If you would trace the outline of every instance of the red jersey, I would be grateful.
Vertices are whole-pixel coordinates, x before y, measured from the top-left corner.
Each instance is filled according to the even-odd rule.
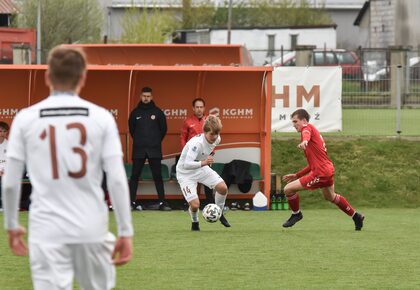
[[[308,169],[318,176],[330,176],[334,175],[334,166],[328,156],[326,146],[324,141],[318,130],[311,124],[306,124],[308,125],[304,126],[301,132],[301,142],[307,139],[308,143],[306,148],[304,151],[307,161],[309,169],[308,167],[298,173],[304,174],[309,172],[303,172],[305,171],[309,171]]]
[[[201,133],[203,133],[203,128],[206,117],[204,116],[200,119],[199,119],[194,115],[192,115],[184,121],[181,131],[181,148],[184,148],[185,144],[193,137]]]

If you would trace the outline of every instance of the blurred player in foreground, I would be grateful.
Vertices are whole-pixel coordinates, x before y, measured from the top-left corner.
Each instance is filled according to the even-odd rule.
[[[299,196],[298,191],[307,189],[312,190],[320,188],[323,194],[325,199],[335,204],[345,213],[353,219],[356,231],[360,231],[363,226],[364,216],[353,209],[353,208],[344,197],[336,193],[334,187],[334,166],[327,154],[326,146],[322,137],[317,129],[312,125],[308,123],[310,117],[307,111],[303,109],[298,109],[291,115],[293,125],[298,132],[301,132],[301,143],[297,146],[304,151],[308,165],[303,169],[296,173],[284,175],[283,179],[287,184],[284,189],[292,215],[283,225],[283,227],[291,227],[303,218],[299,205]]]
[[[18,256],[26,256],[28,251],[23,239],[26,230],[18,223],[18,206],[20,198],[21,176],[26,165],[33,188],[31,196],[32,201],[29,213],[29,252],[33,286],[35,290],[72,289],[74,277],[82,289],[111,289],[115,287],[115,265],[122,265],[131,260],[133,230],[131,220],[128,186],[122,158],[122,150],[116,124],[111,114],[105,109],[82,99],[78,96],[86,80],[86,60],[84,54],[77,49],[58,46],[48,54],[48,69],[45,75],[47,85],[50,89],[50,96],[44,100],[19,112],[12,125],[9,141],[5,174],[3,181],[5,224],[8,233],[9,245],[13,253]],[[107,176],[107,184],[115,211],[118,228],[118,240],[108,230],[108,211],[101,186],[104,170]]]
[[[215,202],[223,211],[225,203],[228,189],[224,181],[215,171],[211,169],[211,165],[214,161],[212,153],[215,148],[221,141],[220,134],[222,127],[220,119],[210,114],[205,121],[203,128],[203,134],[197,135],[189,140],[184,147],[176,167],[177,179],[185,199],[189,204],[189,211],[192,221],[191,231],[200,231],[198,215],[200,202],[197,192],[197,184],[200,183],[208,187],[216,190],[215,197]],[[223,214],[219,221],[226,227],[231,227]]]

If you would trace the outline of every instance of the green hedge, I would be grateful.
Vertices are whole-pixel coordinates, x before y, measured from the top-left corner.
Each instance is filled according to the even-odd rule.
[[[335,166],[335,191],[346,197],[350,203],[356,207],[368,207],[381,208],[404,207],[409,208],[420,207],[420,141],[396,140],[360,139],[352,140],[338,140],[337,138],[327,137],[326,141],[329,155]],[[286,140],[272,140],[272,171],[282,175],[294,172],[305,166],[306,162],[303,152],[296,147],[299,141],[298,137]],[[302,206],[316,208],[324,208],[332,206],[323,200],[320,190],[302,192],[301,197]]]

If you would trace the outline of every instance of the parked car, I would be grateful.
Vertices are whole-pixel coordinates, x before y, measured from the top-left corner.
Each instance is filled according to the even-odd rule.
[[[295,51],[292,51],[285,53],[282,57],[278,58],[271,63],[271,66],[275,67],[282,66],[295,66],[296,64],[296,53]],[[269,63],[268,66],[270,66]]]
[[[365,73],[364,71],[364,80],[370,82],[378,81],[382,80],[386,80],[390,78],[389,73],[390,75],[390,68],[389,66],[380,68],[381,69],[377,69],[377,66],[375,62],[368,62],[367,69]],[[416,80],[420,79],[420,57],[413,57],[411,58],[410,58],[408,63],[409,67],[409,78],[412,80]]]
[[[351,78],[361,78],[362,74],[360,58],[353,52],[342,49],[326,50],[321,50],[317,49],[313,51],[313,66],[342,66],[343,76]],[[296,52],[292,51],[273,61],[271,65],[274,67],[283,66],[296,66]]]

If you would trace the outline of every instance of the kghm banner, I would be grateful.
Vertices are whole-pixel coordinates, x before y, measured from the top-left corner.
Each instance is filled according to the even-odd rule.
[[[311,116],[310,122],[317,127],[320,132],[334,132],[342,130],[342,108],[341,103],[342,81],[342,74],[341,67],[278,67],[273,72],[272,85],[272,131],[277,132],[295,132],[290,119],[290,115],[296,110],[300,108],[306,109]]]

